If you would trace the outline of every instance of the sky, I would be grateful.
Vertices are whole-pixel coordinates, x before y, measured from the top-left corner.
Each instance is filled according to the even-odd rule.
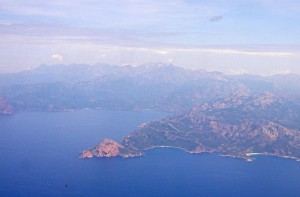
[[[164,62],[192,69],[205,69],[211,71],[219,71],[230,74],[245,74],[243,73],[266,75],[296,73],[300,74],[300,0],[162,0],[63,0],[53,0],[49,1],[41,0],[0,0],[0,73],[17,72],[34,68],[42,64],[67,64],[78,63],[93,64],[101,62],[120,65],[131,65],[135,66],[149,62]]]

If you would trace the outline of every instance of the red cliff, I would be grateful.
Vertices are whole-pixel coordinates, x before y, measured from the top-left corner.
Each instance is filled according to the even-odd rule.
[[[140,156],[143,154],[141,153],[133,151],[130,151],[127,149],[122,145],[110,139],[105,139],[101,141],[96,147],[85,150],[84,150],[80,156],[80,158],[84,158],[101,157],[113,157],[120,156],[125,158],[130,157]]]

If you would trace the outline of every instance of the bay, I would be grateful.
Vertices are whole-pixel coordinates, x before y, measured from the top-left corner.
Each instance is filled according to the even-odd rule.
[[[120,158],[107,158],[79,159],[80,151],[95,145],[103,138],[110,138],[118,140],[125,136],[131,131],[135,130],[139,124],[149,121],[158,120],[169,115],[164,112],[150,111],[101,110],[82,110],[71,112],[24,112],[9,116],[0,116],[0,196],[300,196],[300,163],[293,160],[266,156],[257,156],[255,161],[249,162],[239,159],[220,157],[216,154],[190,154],[174,149],[156,149],[147,151],[144,157],[126,159]]]

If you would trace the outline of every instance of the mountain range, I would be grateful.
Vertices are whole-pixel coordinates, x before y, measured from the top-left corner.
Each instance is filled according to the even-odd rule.
[[[99,63],[94,65],[43,65],[35,69],[12,74],[0,74],[0,96],[4,102],[9,104],[12,109],[10,113],[25,110],[39,110],[52,111],[75,110],[84,108],[99,109],[152,109],[174,111],[186,110],[203,103],[215,101],[219,99],[233,97],[240,94],[249,95],[267,92],[283,95],[292,95],[300,93],[300,77],[297,75],[281,75],[266,77],[246,75],[234,76],[227,75],[217,72],[207,72],[203,70],[189,70],[169,64],[159,63],[150,63],[135,67],[130,65],[126,66],[119,66]],[[4,108],[0,108],[0,113],[6,113]]]

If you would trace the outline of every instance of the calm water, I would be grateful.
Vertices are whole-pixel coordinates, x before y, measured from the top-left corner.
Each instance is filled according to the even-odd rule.
[[[10,116],[0,116],[0,196],[140,196],[285,196],[300,196],[300,163],[292,160],[270,157],[258,156],[256,161],[248,163],[243,160],[219,157],[215,154],[190,155],[175,149],[159,149],[148,151],[144,157],[128,159],[114,158],[78,159],[80,150],[93,146],[98,143],[100,139],[107,137],[118,140],[142,122],[156,120],[166,116],[166,113],[149,111],[138,112],[126,111],[103,111],[81,110],[83,111],[54,113],[40,112],[25,112]]]

